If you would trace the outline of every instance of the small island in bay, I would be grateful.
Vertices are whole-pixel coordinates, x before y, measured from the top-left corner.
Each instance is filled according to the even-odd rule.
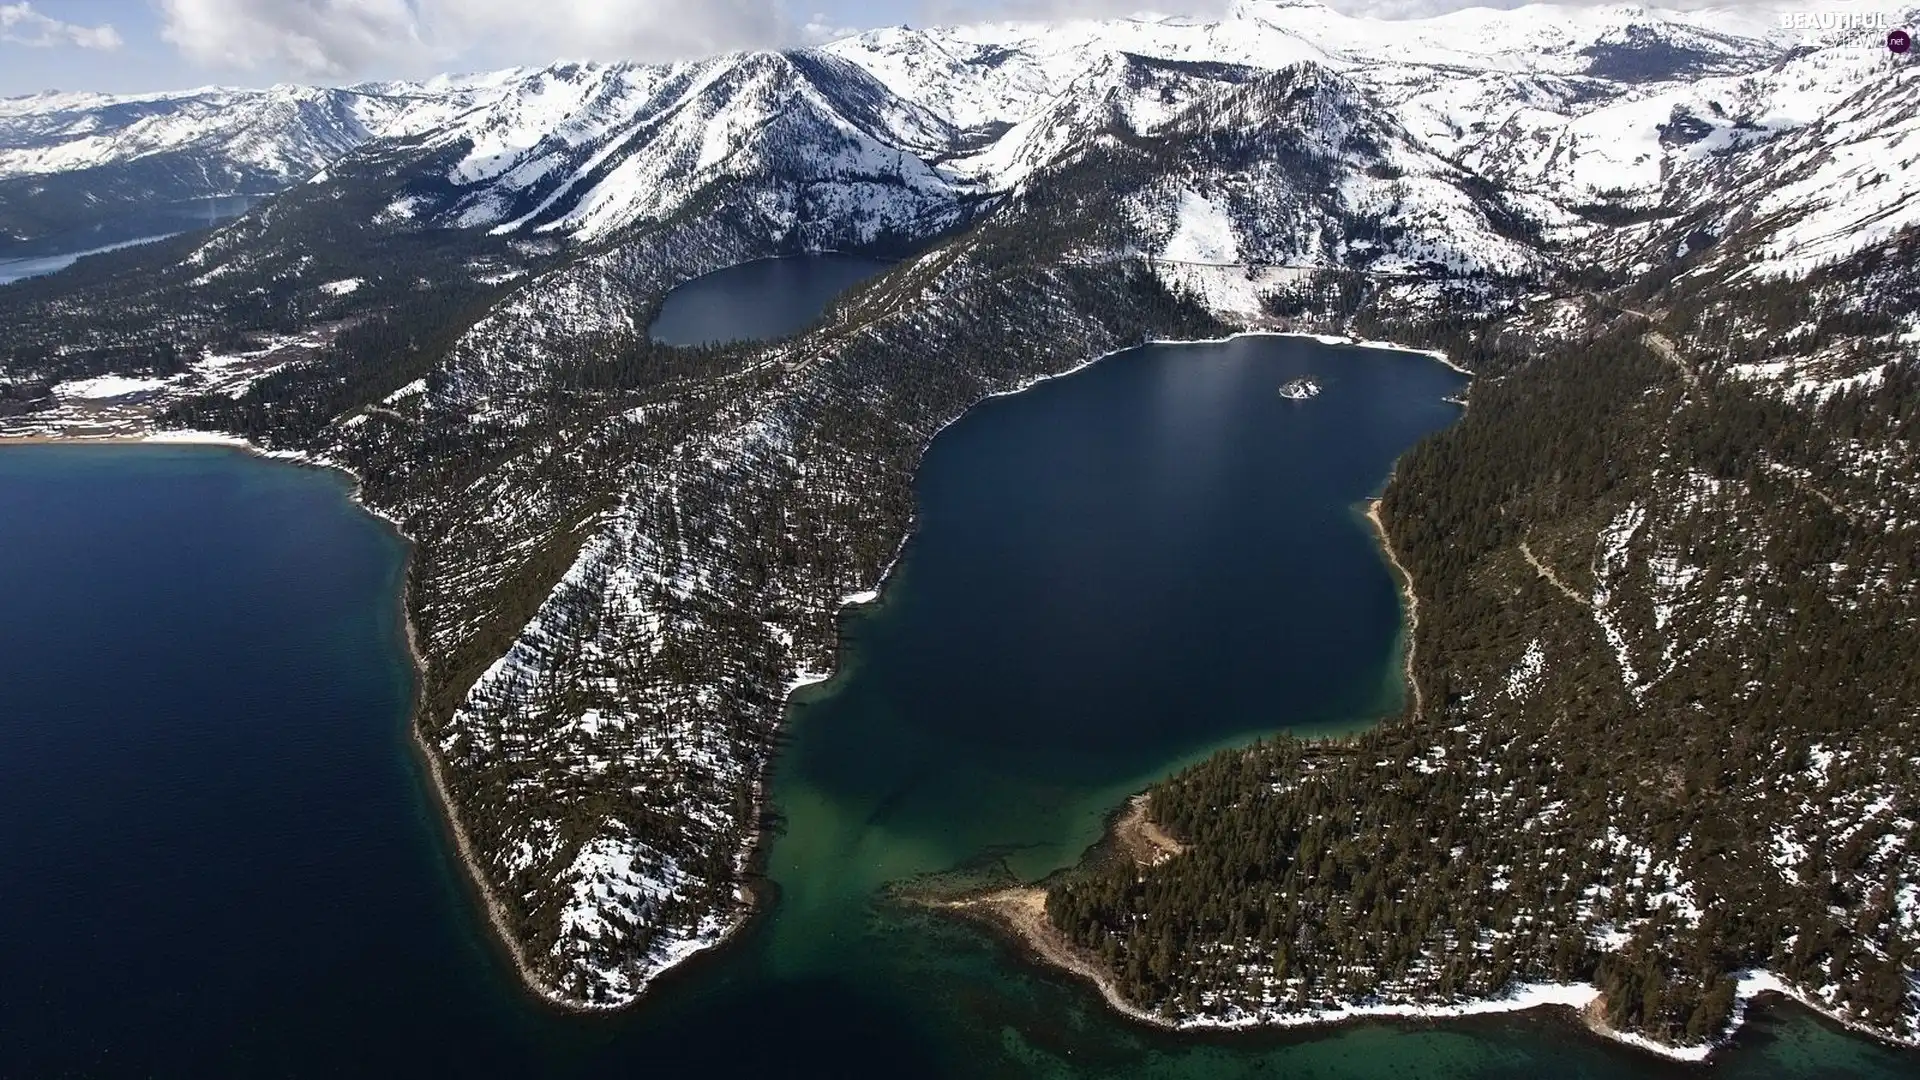
[[[1302,377],[1288,381],[1280,386],[1279,395],[1286,400],[1306,400],[1318,396],[1322,390],[1321,385],[1311,377]]]
[[[1704,1061],[1732,1041],[1755,1001],[1787,999],[1894,1047],[1920,1042],[1911,1000],[1914,894],[1905,883],[1912,751],[1897,716],[1910,716],[1912,663],[1857,666],[1839,658],[1880,648],[1873,624],[1825,601],[1806,608],[1806,619],[1733,624],[1727,611],[1791,611],[1791,588],[1754,567],[1761,537],[1799,554],[1834,542],[1792,529],[1793,515],[1837,510],[1804,491],[1794,509],[1764,507],[1731,490],[1712,503],[1691,493],[1712,464],[1695,456],[1679,474],[1653,468],[1689,447],[1674,436],[1679,401],[1699,420],[1749,408],[1748,389],[1699,393],[1680,368],[1630,329],[1562,352],[1554,368],[1531,366],[1524,348],[1482,347],[1468,355],[1479,405],[1402,456],[1368,516],[1405,591],[1407,692],[1395,716],[1339,739],[1303,739],[1287,733],[1221,752],[1154,785],[1115,822],[1152,823],[1178,848],[1170,857],[1113,857],[1132,848],[1116,838],[1076,868],[970,907],[1019,932],[1038,956],[1091,979],[1118,1011],[1174,1029],[1287,1027],[1383,1016],[1431,1018],[1549,1006],[1570,1009],[1594,1032],[1675,1060]],[[1811,640],[1831,659],[1798,665],[1793,694],[1715,672],[1755,671]],[[1630,478],[1604,483],[1621,451],[1589,453],[1571,433],[1596,406],[1609,410],[1608,440],[1641,463]],[[1748,434],[1741,492],[1764,488],[1768,448],[1815,423],[1796,415],[1785,430]],[[1844,727],[1826,727],[1803,703],[1858,694],[1887,708],[1858,706]],[[1851,599],[1876,611],[1903,608],[1906,597],[1875,585]],[[1665,571],[1666,551],[1687,551],[1686,573]],[[1829,835],[1852,844],[1845,854],[1826,854]],[[1587,566],[1582,588],[1561,578]],[[1520,515],[1525,534],[1500,524]]]

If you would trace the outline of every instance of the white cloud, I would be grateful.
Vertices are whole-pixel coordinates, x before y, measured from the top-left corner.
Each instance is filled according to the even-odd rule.
[[[527,46],[561,55],[648,60],[678,59],[736,49],[776,47],[795,43],[799,31],[784,14],[779,0],[417,0],[424,20],[437,40],[456,42],[463,48],[481,48],[515,34]]]
[[[74,46],[87,49],[116,50],[122,46],[124,40],[110,23],[89,27],[60,21],[35,11],[30,3],[0,3],[0,41],[36,47]]]
[[[162,37],[198,66],[249,69],[263,68],[286,69],[298,75],[321,77],[353,74],[381,65],[424,59],[427,51],[417,32],[415,12],[407,0],[162,0]]]
[[[1041,19],[1124,16],[1157,12],[1207,18],[1222,16],[1236,0],[892,0],[894,6],[833,0],[651,0],[155,0],[163,16],[161,36],[196,66],[251,71],[304,80],[419,76],[455,67],[467,70],[568,59],[659,61],[701,56],[734,49],[769,48],[821,42],[856,32],[853,20],[898,21],[883,14],[891,9],[922,26],[1000,18]],[[1515,6],[1525,0],[1327,0],[1328,5],[1351,14],[1404,17],[1432,14],[1465,6]],[[0,5],[9,32],[17,21],[37,36],[88,45],[82,35],[104,35],[117,45],[111,26],[90,30],[48,20],[23,3]],[[1690,7],[1712,3],[1736,9],[1792,0],[1656,0],[1661,6]],[[789,18],[787,4],[797,12],[827,12]],[[1578,6],[1602,0],[1561,0]]]
[[[820,44],[861,33],[861,28],[842,25],[825,13],[814,13],[801,28],[800,33],[802,40],[809,44]]]
[[[920,22],[931,25],[990,19],[1047,20],[1090,18],[1097,19],[1175,15],[1202,18],[1216,18],[1224,15],[1231,6],[1231,0],[921,0]]]
[[[564,58],[667,60],[736,49],[779,46],[798,42],[802,32],[781,14],[778,0],[352,0],[161,0],[164,22],[161,35],[192,62],[207,67],[287,69],[305,77],[337,77],[400,69],[416,71],[452,63],[528,63]]]

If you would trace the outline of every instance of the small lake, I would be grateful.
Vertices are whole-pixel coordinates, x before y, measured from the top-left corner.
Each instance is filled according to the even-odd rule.
[[[639,1007],[613,1016],[558,1016],[524,995],[485,930],[447,844],[407,738],[408,673],[395,605],[404,551],[394,534],[352,505],[341,477],[212,448],[0,446],[0,907],[0,1076],[364,1075],[769,1077],[1592,1078],[1703,1076],[1601,1040],[1549,1013],[1287,1033],[1179,1036],[1124,1023],[1088,987],[1040,966],[985,929],[892,902],[887,886],[959,867],[1001,865],[1031,877],[1074,862],[1123,795],[1212,749],[1281,728],[1327,731],[1399,706],[1400,607],[1390,574],[1357,509],[1407,445],[1455,419],[1459,375],[1412,355],[1257,337],[1228,343],[1137,349],[977,409],[936,439],[916,482],[922,525],[879,603],[847,614],[842,675],[801,692],[770,794],[786,820],[767,861],[777,898],[739,940],[668,975]],[[1920,1055],[1893,1053],[1792,1010],[1758,1012],[1712,1075],[1727,1079],[1914,1076]],[[1310,402],[1280,400],[1280,383],[1312,373],[1326,389]]]
[[[823,253],[758,260],[723,269],[683,283],[668,294],[649,331],[655,341],[673,345],[695,345],[733,341],[775,339],[798,332],[817,319],[833,300],[853,286],[888,269],[892,262],[863,256]]]
[[[158,240],[184,232],[212,227],[238,217],[265,196],[236,195],[182,201],[111,218],[84,229],[28,241],[0,241],[0,285],[19,279],[53,273],[68,266],[82,257]]]

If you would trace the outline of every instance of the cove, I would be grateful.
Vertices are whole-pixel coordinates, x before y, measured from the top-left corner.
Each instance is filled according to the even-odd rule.
[[[816,320],[834,299],[858,283],[882,272],[892,263],[871,257],[836,253],[819,253],[758,260],[728,267],[685,282],[668,293],[648,331],[654,340],[665,344],[687,346],[745,340],[772,340],[797,332]]]
[[[1412,440],[1453,420],[1460,378],[1424,357],[1273,338],[1134,350],[975,409],[934,441],[916,482],[920,525],[877,604],[846,613],[840,674],[798,694],[770,796],[784,820],[768,851],[769,905],[737,940],[668,974],[635,1009],[604,1016],[559,1015],[527,997],[484,929],[406,734],[410,681],[397,604],[405,545],[352,503],[345,477],[215,448],[0,446],[0,881],[0,1074],[889,1077],[1700,1077],[1540,1014],[1276,1033],[1184,1035],[1137,1027],[1109,1011],[1090,987],[1040,966],[988,929],[894,901],[888,886],[954,870],[1038,876],[1075,860],[1125,794],[1202,753],[1284,727],[1322,730],[1366,722],[1398,705],[1399,603],[1384,562],[1355,508]],[[1761,1009],[1712,1071],[1737,1078],[1912,1076],[1920,1060],[1844,1034],[1795,1009]],[[1280,400],[1279,384],[1311,373],[1326,389],[1309,403]]]

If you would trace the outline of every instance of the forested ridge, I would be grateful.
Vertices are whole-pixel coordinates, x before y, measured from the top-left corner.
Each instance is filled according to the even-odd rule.
[[[20,330],[5,343],[5,410],[48,410],[50,384],[105,372],[171,379],[217,351],[302,334],[299,356],[240,384],[169,396],[158,425],[241,434],[257,445],[352,469],[366,501],[413,539],[407,602],[425,662],[419,730],[443,768],[453,812],[480,852],[478,870],[543,992],[579,1005],[623,1004],[686,945],[716,942],[744,911],[760,786],[791,679],[832,665],[836,598],[874,586],[912,525],[911,477],[928,439],[978,399],[1144,339],[1215,335],[1226,326],[1133,261],[1082,263],[1063,257],[1077,230],[1027,228],[1036,212],[968,232],[942,216],[911,237],[830,217],[794,225],[738,208],[786,205],[796,184],[786,179],[723,179],[667,220],[646,222],[594,249],[500,241],[452,230],[367,227],[394,182],[381,158],[360,158],[222,230],[94,260],[64,278],[25,282],[0,293],[0,309]],[[651,341],[645,330],[665,293],[688,277],[807,245],[915,257],[896,272],[842,297],[815,326],[789,341],[681,349]],[[1036,188],[1036,199],[1086,183],[1086,171]]]
[[[1920,768],[1920,664],[1915,576],[1920,573],[1920,365],[1902,355],[1884,319],[1835,313],[1800,334],[1842,340],[1856,370],[1883,364],[1878,376],[1795,397],[1739,376],[1738,326],[1761,342],[1806,317],[1801,288],[1842,287],[1864,268],[1841,265],[1798,286],[1642,287],[1628,305],[1667,308],[1657,324],[1613,306],[1593,339],[1561,343],[1512,333],[1397,330],[1443,342],[1477,371],[1470,408],[1460,422],[1407,453],[1385,491],[1382,516],[1420,597],[1413,672],[1427,704],[1347,741],[1312,748],[1285,736],[1199,764],[1151,789],[1151,814],[1190,850],[1151,869],[1109,863],[1073,876],[1048,898],[1053,922],[1110,966],[1125,996],[1177,1021],[1235,1021],[1365,1003],[1451,1004],[1537,982],[1593,982],[1609,1025],[1677,1045],[1714,1041],[1729,1025],[1742,973],[1769,971],[1805,1000],[1866,1030],[1908,1042],[1916,1036],[1920,893],[1914,884]],[[1666,334],[1719,347],[1669,357]]]
[[[990,228],[937,246],[900,271],[850,295],[817,327],[789,342],[686,349],[656,344],[616,322],[501,348],[488,327],[512,309],[495,307],[448,343],[426,347],[440,360],[415,391],[391,392],[416,371],[379,320],[333,344],[340,361],[263,379],[239,399],[199,398],[180,406],[180,419],[285,439],[338,395],[388,393],[320,445],[365,477],[368,500],[401,521],[415,540],[409,602],[429,661],[420,731],[445,765],[455,813],[486,860],[480,868],[542,984],[570,1000],[596,1005],[630,1000],[672,947],[717,939],[738,915],[749,876],[744,857],[760,828],[758,792],[794,671],[821,671],[833,663],[835,598],[873,586],[912,526],[912,474],[929,438],[981,397],[1147,338],[1213,336],[1225,327],[1133,262],[1061,267],[1047,236]],[[752,252],[731,228],[692,218],[603,262],[588,260],[556,273],[553,290],[588,290],[615,273],[639,290],[684,275],[692,253],[710,248],[721,266]],[[358,342],[389,361],[365,367],[376,383],[354,390]],[[583,904],[579,889],[613,888],[614,903]],[[641,881],[651,894],[640,904],[617,901]]]

